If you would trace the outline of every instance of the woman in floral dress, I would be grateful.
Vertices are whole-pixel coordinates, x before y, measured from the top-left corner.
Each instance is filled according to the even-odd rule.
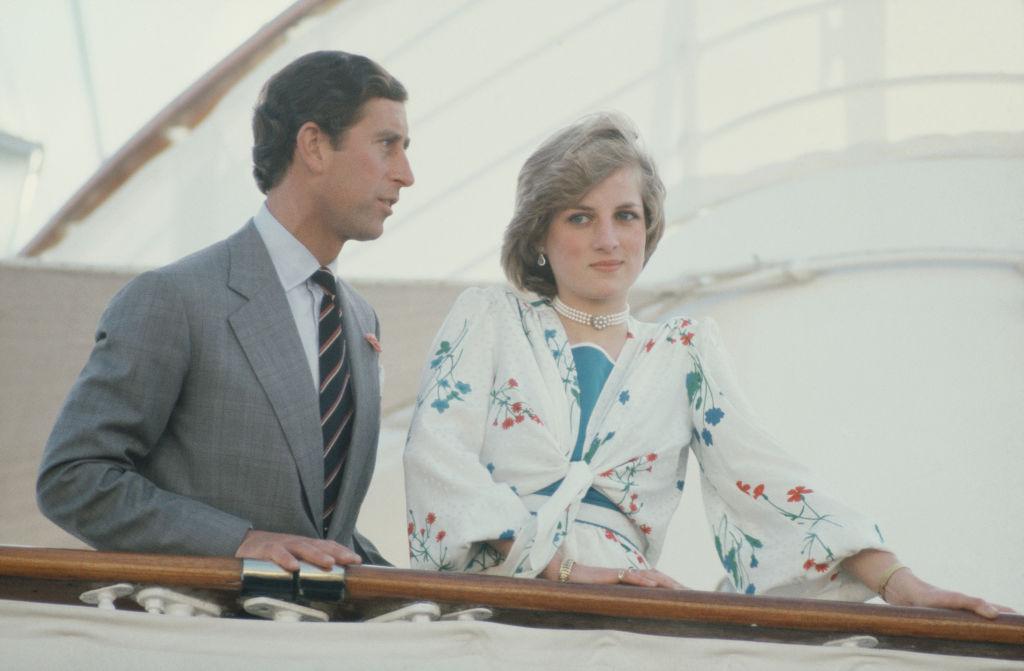
[[[934,587],[920,580],[885,549],[878,527],[830,495],[759,426],[737,387],[714,323],[680,316],[653,324],[629,317],[627,294],[657,245],[664,228],[664,186],[628,121],[616,115],[595,115],[553,135],[527,161],[520,173],[515,214],[505,233],[501,262],[514,288],[469,289],[459,297],[436,338],[417,399],[405,455],[409,539],[412,567],[583,582],[678,588],[682,585],[654,568],[687,478],[687,456],[692,450],[699,468],[705,507],[719,557],[734,588],[743,593],[866,599],[878,592],[890,603],[963,608],[994,618],[997,609],[985,601]]]

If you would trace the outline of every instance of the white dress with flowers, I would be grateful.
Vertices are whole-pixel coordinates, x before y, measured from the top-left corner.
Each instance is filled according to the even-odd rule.
[[[410,554],[413,568],[535,577],[560,548],[582,564],[611,567],[654,567],[685,483],[688,451],[692,449],[700,468],[705,509],[720,560],[737,591],[863,600],[873,594],[858,579],[837,569],[840,560],[862,549],[883,546],[877,526],[821,491],[803,466],[785,454],[757,424],[737,390],[713,322],[675,318],[656,324],[629,320],[627,340],[592,407],[583,407],[576,363],[561,322],[547,300],[499,288],[466,290],[458,299],[437,336],[420,389],[405,454]],[[503,558],[487,540],[513,539],[511,551]]]

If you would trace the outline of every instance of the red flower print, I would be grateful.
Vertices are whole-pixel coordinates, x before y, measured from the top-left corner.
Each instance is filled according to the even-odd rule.
[[[437,518],[434,512],[429,512],[426,517],[426,523],[429,525],[433,524],[436,520]]]
[[[763,495],[765,487],[763,483],[756,486],[753,491],[753,498],[756,499]]]
[[[604,477],[607,478],[611,477],[613,473],[613,469],[609,469],[605,471],[601,473],[600,472],[600,477]]]
[[[645,524],[641,524],[640,527],[641,532],[645,534],[645,535],[649,535],[652,531],[652,529],[649,525]]]
[[[656,341],[652,338],[647,341],[644,346],[646,352],[650,352],[653,347]]]
[[[680,328],[684,328],[692,324],[692,321],[688,319],[684,319],[680,324]]]
[[[638,494],[634,492],[634,493],[631,494],[631,500],[635,500],[638,499]]]
[[[749,483],[744,483],[741,481],[736,481],[736,486],[743,492],[748,495],[750,494],[750,489],[751,487]]]
[[[518,381],[514,378],[509,378],[508,382],[507,383],[510,388],[515,388],[519,386]]]
[[[615,534],[611,530],[607,529],[605,531],[605,537],[610,540],[615,540]]]
[[[638,506],[634,503],[630,503],[630,510],[631,512],[635,512],[638,510]]]
[[[817,572],[822,573],[828,571],[829,567],[828,563],[816,563],[814,567]]]
[[[446,531],[442,530],[437,533],[436,538],[436,542],[440,542],[444,539],[446,535]]]
[[[425,529],[424,528],[420,528],[419,530],[419,534],[422,535],[426,534],[425,533]]]
[[[408,524],[408,529],[407,533],[411,536],[413,533],[415,529],[414,523],[410,522]]]
[[[531,420],[540,425],[544,424],[543,423],[541,419],[537,416],[535,415],[531,415],[530,418]]]
[[[652,462],[656,460],[658,457],[657,455],[653,453],[648,453],[650,454],[647,454],[646,458],[648,462]]]
[[[646,563],[643,557],[639,555],[636,555],[636,556],[638,563],[643,564],[641,565],[646,565]]]
[[[803,486],[796,486],[796,487],[788,491],[788,502],[798,502],[802,500],[804,494],[812,493],[814,491]]]
[[[512,412],[517,413],[521,412],[523,406],[522,402],[516,402],[512,404],[511,408]]]
[[[516,424],[521,423],[525,419],[524,415],[520,414],[519,414],[515,416],[515,422]]]
[[[680,340],[683,345],[687,346],[691,345],[692,340],[695,335],[691,332],[683,334]]]
[[[515,422],[510,416],[503,420],[502,427],[505,431],[513,426],[514,426]]]
[[[804,562],[803,567],[804,570],[808,570],[815,566],[815,564],[814,560],[809,558]]]

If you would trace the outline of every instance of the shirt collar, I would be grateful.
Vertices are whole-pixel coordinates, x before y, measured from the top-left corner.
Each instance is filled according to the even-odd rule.
[[[287,292],[307,281],[314,272],[321,266],[309,250],[285,228],[271,213],[264,202],[260,209],[254,217],[254,224],[262,238],[283,288]],[[332,273],[336,275],[337,258],[326,265]]]

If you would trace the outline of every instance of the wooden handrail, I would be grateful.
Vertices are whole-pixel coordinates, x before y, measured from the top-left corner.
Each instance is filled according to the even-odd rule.
[[[242,560],[226,557],[205,557],[124,553],[107,553],[84,550],[14,547],[0,546],[0,576],[60,581],[158,583],[162,585],[237,592],[241,589]]]
[[[761,597],[690,590],[679,591],[618,585],[580,585],[466,574],[440,573],[358,566],[346,570],[346,590],[348,598],[356,600],[379,598],[412,598],[454,603],[482,603],[493,607],[565,613],[583,613],[628,618],[687,621],[777,628],[887,635],[1024,645],[1024,616],[1002,615],[993,622],[965,612],[807,599]]]
[[[1001,646],[999,655],[1024,660],[1024,616],[1002,614],[995,620],[986,620],[966,612],[789,598],[759,597],[687,590],[681,591],[623,586],[561,584],[543,580],[519,579],[468,574],[440,573],[360,565],[345,568],[345,603],[356,608],[399,600],[429,600],[444,604],[481,605],[508,612],[562,614],[566,617],[593,616],[625,621],[667,622],[730,628],[725,633],[739,637],[770,630],[872,635],[894,639],[937,640]],[[0,546],[0,598],[9,598],[10,586],[26,582],[47,583],[66,603],[74,600],[83,583],[131,582],[190,588],[237,594],[243,589],[243,563],[239,559],[223,557],[198,557],[101,552]]]

